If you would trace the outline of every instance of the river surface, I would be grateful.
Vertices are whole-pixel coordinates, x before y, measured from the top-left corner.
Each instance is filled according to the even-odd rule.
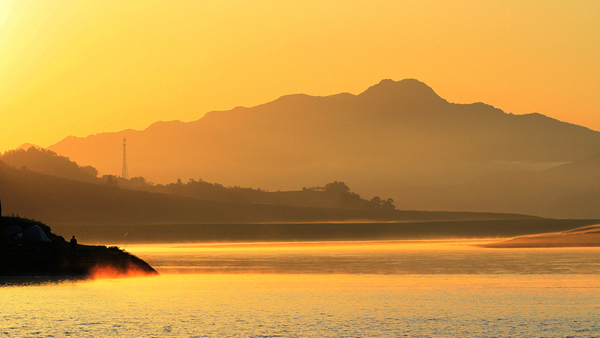
[[[128,250],[157,268],[161,276],[43,283],[31,285],[15,284],[0,287],[0,337],[362,337],[600,337],[600,248],[546,249],[486,249],[472,245],[480,242],[430,241],[423,242],[284,243],[226,244],[197,245],[183,244],[127,246]]]

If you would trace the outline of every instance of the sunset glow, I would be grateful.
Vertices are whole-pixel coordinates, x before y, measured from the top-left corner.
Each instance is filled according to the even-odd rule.
[[[306,252],[315,251],[348,251],[352,252],[369,251],[391,251],[414,250],[433,250],[437,251],[450,250],[468,250],[470,246],[489,243],[498,241],[498,239],[481,239],[463,240],[434,240],[412,241],[367,241],[345,242],[292,242],[258,243],[254,242],[250,243],[209,243],[187,244],[141,244],[128,246],[128,250],[137,254],[148,252],[167,252],[171,253],[182,252],[207,252],[264,251],[302,251]]]
[[[98,337],[181,336],[291,335],[295,334],[313,337],[338,337],[342,335],[380,337],[415,335],[432,336],[444,332],[452,336],[460,336],[467,332],[475,332],[482,336],[535,336],[541,330],[551,330],[561,336],[594,330],[597,313],[598,292],[598,277],[589,275],[571,276],[455,276],[309,275],[216,275],[170,275],[139,279],[97,280],[91,282],[8,288],[3,289],[3,309],[17,320],[4,326],[8,335],[47,335],[60,336],[66,333],[83,336],[91,334]],[[562,320],[570,322],[561,326]]]
[[[600,1],[516,0],[492,1],[462,0],[285,1],[269,0],[0,0],[0,305],[0,337],[512,337],[600,337],[600,18]]]
[[[394,79],[415,78],[426,83],[451,102],[466,103],[481,101],[516,114],[537,112],[562,120],[600,130],[598,82],[600,75],[600,22],[597,18],[600,3],[592,1],[504,1],[500,2],[458,1],[391,2],[327,1],[282,2],[276,1],[100,1],[3,0],[0,5],[0,109],[2,120],[0,151],[6,151],[27,142],[47,147],[70,135],[79,136],[128,129],[144,129],[158,120],[194,121],[213,110],[226,110],[238,106],[255,106],[288,94],[330,95],[342,92],[357,94],[384,78]]]

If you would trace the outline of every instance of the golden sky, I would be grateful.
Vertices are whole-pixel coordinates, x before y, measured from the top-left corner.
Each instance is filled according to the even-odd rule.
[[[197,120],[210,110],[227,110],[237,106],[255,106],[288,94],[330,95],[342,92],[359,93],[384,78],[394,79],[415,78],[428,84],[443,98],[456,103],[484,102],[514,114],[537,112],[600,131],[600,1],[513,0],[492,1],[314,0],[293,1],[195,0],[156,1],[152,0],[0,0],[0,152],[28,142],[47,147],[70,135],[79,136],[131,128],[143,129],[157,120]]]

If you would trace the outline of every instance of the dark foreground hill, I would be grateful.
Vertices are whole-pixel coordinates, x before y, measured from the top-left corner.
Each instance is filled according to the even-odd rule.
[[[0,189],[2,205],[5,214],[25,215],[51,223],[108,224],[137,224],[235,222],[283,222],[348,221],[385,221],[471,219],[515,219],[532,218],[532,216],[500,214],[473,213],[423,212],[374,209],[370,210],[327,208],[292,207],[286,206],[219,202],[172,195],[122,189],[117,187],[83,182],[56,177],[0,165]]]
[[[51,232],[49,227],[41,223],[21,218],[9,217],[1,217],[0,222],[0,278],[0,283],[20,282],[22,278],[28,277],[45,278],[90,277],[102,275],[115,277],[122,276],[158,274],[155,270],[143,261],[136,257],[115,247],[80,245],[73,247],[61,237]],[[17,226],[25,232],[31,227],[39,227],[45,234],[46,242],[41,238],[30,238],[19,236],[13,232],[7,234],[5,230],[10,228],[14,230]]]
[[[141,177],[126,178],[109,175],[98,177],[96,169],[90,166],[82,167],[68,158],[57,155],[54,151],[33,147],[26,149],[20,149],[8,151],[0,156],[0,161],[10,166],[25,170],[74,180],[135,190],[157,193],[163,193],[187,197],[226,202],[264,204],[272,204],[303,207],[343,208],[348,209],[395,209],[392,199],[381,198],[377,196],[369,201],[361,198],[358,194],[351,192],[349,187],[345,183],[334,181],[321,186],[306,188],[300,191],[284,191],[270,192],[260,189],[245,188],[237,186],[233,187],[226,187],[220,184],[191,179],[184,183],[180,180],[166,185],[152,183]]]
[[[592,220],[555,220],[516,214],[418,211],[403,210],[320,208],[218,202],[179,196],[122,189],[117,187],[83,182],[41,174],[0,164],[0,195],[4,214],[25,215],[38,219],[43,219],[54,227],[58,234],[75,235],[89,243],[150,242],[287,241],[342,240],[376,240],[442,238],[503,237],[554,231],[560,231],[597,223]]]
[[[210,201],[193,198],[123,189],[117,187],[83,182],[56,177],[0,165],[0,189],[3,212],[7,214],[25,215],[44,220],[53,226],[59,234],[74,235],[90,243],[149,242],[199,242],[365,240],[495,237],[504,237],[564,230],[599,223],[594,220],[555,220],[516,214],[417,211],[372,209],[313,208]]]

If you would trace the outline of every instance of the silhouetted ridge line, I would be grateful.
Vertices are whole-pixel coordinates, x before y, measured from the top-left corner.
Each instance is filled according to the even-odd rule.
[[[200,178],[208,182],[218,182],[226,186],[242,186],[273,190],[296,190],[334,180],[343,180],[368,199],[379,194],[393,198],[400,209],[514,212],[539,215],[568,217],[600,215],[600,211],[581,212],[573,213],[564,208],[560,214],[555,213],[561,192],[588,193],[582,189],[574,191],[557,181],[543,181],[547,186],[536,186],[527,191],[523,184],[511,183],[485,191],[477,187],[449,189],[488,175],[517,171],[540,171],[557,165],[576,161],[600,152],[600,133],[587,128],[566,123],[539,114],[513,115],[484,103],[463,104],[450,103],[436,94],[433,89],[418,80],[409,79],[401,81],[384,80],[358,95],[344,94],[319,97],[302,94],[284,96],[271,102],[249,108],[237,107],[229,111],[211,112],[193,122],[157,122],[144,131],[127,131],[94,135],[84,138],[68,138],[48,148],[83,165],[92,165],[102,174],[109,174],[121,166],[121,139],[128,138],[136,148],[131,150],[131,160],[136,169],[134,176],[141,176],[153,182],[164,183]],[[515,196],[528,196],[517,204]],[[436,193],[427,187],[440,186]]]
[[[394,81],[390,79],[385,79],[358,95],[359,99],[366,101],[372,104],[391,104],[402,105],[431,104],[441,104],[448,102],[435,93],[433,89],[424,83],[414,79],[407,79],[399,81]]]

